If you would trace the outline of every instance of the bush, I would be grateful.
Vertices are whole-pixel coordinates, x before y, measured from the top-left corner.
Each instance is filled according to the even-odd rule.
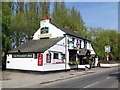
[[[75,65],[79,63],[78,61],[69,61],[69,65]]]

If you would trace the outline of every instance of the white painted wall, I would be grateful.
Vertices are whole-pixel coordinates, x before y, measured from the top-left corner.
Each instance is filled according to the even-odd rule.
[[[84,40],[82,40],[81,44],[81,48],[84,48]]]
[[[96,59],[95,57],[95,66],[97,66],[98,62],[98,55]]]
[[[9,69],[15,69],[26,70],[30,70],[39,71],[43,69],[43,66],[38,66],[38,59],[30,58],[12,58],[12,55],[10,54],[8,55],[7,56],[7,62],[9,61],[11,63],[7,63],[6,64],[6,68]]]
[[[56,51],[61,52],[65,54],[65,38],[64,38],[61,40],[53,46],[48,49],[47,51]]]
[[[53,35],[49,38],[63,37],[62,36],[66,33],[57,28],[53,25],[51,24],[49,19],[47,19],[45,20],[40,21],[40,27],[35,33],[33,36],[33,40],[38,40],[39,39],[38,35],[39,37],[41,30],[41,28],[46,27],[50,28],[49,29],[49,33],[47,33]]]
[[[89,68],[90,68],[90,65],[88,64],[84,65],[78,65],[78,68],[82,69]]]
[[[91,54],[95,54],[95,52],[92,46],[90,41],[87,41],[87,50],[88,48],[91,52]]]

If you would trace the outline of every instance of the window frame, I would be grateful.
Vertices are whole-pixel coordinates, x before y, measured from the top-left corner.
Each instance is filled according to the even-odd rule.
[[[52,63],[51,62],[52,58],[52,54],[51,53],[47,53],[46,56],[46,63]],[[48,60],[48,57],[49,57],[50,60]],[[49,56],[47,56],[48,54]],[[48,61],[49,61],[50,62],[48,62]]]
[[[37,59],[38,58],[38,54],[36,53],[34,53],[34,59]]]
[[[53,52],[53,59],[60,59],[59,54],[59,52]],[[55,54],[57,54],[57,58],[55,58]]]
[[[49,27],[43,27],[42,29],[41,27],[40,34],[45,34],[49,33]],[[48,30],[47,33],[42,33],[43,31],[41,30],[46,29]]]
[[[82,47],[82,40],[79,40],[79,49],[83,48]]]

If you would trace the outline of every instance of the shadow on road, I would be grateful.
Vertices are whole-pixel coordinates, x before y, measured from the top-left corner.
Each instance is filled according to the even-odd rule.
[[[120,82],[120,72],[112,74],[111,74],[108,76],[117,77],[115,78],[119,81],[117,82]]]

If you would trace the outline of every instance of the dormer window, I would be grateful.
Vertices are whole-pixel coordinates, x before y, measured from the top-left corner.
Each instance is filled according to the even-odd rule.
[[[41,34],[47,34],[49,32],[48,27],[43,27],[45,28],[41,28]]]

